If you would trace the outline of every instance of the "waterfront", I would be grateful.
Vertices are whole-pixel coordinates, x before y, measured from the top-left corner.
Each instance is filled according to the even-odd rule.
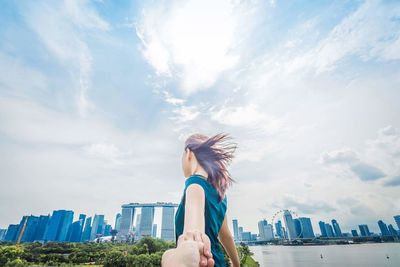
[[[309,246],[277,246],[273,245],[261,246],[250,246],[250,249],[254,254],[253,258],[260,263],[260,267],[272,267],[276,266],[295,267],[308,267],[327,266],[331,267],[344,266],[348,267],[363,266],[377,267],[390,266],[400,266],[400,243],[367,243],[365,244],[341,245]]]

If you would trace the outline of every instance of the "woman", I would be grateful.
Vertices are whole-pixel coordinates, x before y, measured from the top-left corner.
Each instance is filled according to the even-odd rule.
[[[184,152],[182,156],[182,167],[185,178],[186,177],[183,195],[175,216],[176,242],[180,235],[188,231],[197,231],[201,233],[205,233],[209,238],[211,242],[211,251],[214,261],[215,267],[221,267],[225,266],[224,257],[220,244],[222,244],[230,259],[233,267],[240,267],[239,259],[235,244],[228,226],[228,222],[226,216],[227,202],[226,191],[233,181],[227,169],[227,165],[231,162],[236,146],[234,143],[228,142],[231,138],[226,134],[220,134],[210,137],[200,134],[193,134],[186,140]]]

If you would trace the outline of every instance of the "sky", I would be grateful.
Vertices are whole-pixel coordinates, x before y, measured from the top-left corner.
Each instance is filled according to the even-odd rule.
[[[230,133],[239,147],[229,169],[236,182],[228,191],[228,219],[237,218],[246,231],[258,232],[257,222],[264,218],[271,222],[274,214],[283,209],[293,210],[298,216],[311,217],[315,232],[319,232],[318,221],[337,219],[345,233],[365,222],[372,231],[378,232],[377,221],[382,218],[388,225],[400,211],[400,5],[397,1],[165,1],[0,1],[0,227],[5,228],[11,223],[18,223],[23,215],[47,214],[57,209],[72,209],[76,214],[104,214],[111,225],[122,204],[132,202],[180,201],[185,178],[180,167],[184,139],[192,133],[211,135],[223,132]]]

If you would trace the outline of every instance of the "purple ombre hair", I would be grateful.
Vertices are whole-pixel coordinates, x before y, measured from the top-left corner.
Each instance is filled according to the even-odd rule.
[[[217,191],[220,197],[220,202],[224,199],[227,188],[232,185],[233,180],[227,168],[234,157],[234,153],[237,147],[236,143],[230,141],[232,138],[227,134],[221,133],[210,137],[208,137],[202,134],[194,134],[187,138],[185,142],[185,150],[187,148],[195,154],[197,160],[207,173],[208,175],[208,180],[214,187]]]

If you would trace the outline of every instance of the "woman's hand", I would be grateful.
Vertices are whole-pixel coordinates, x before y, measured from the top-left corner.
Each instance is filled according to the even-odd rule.
[[[205,267],[214,267],[214,261],[212,258],[211,248],[211,244],[209,238],[204,234],[198,231],[188,231],[181,235],[178,239],[177,248],[168,250],[163,254],[162,259],[162,267],[198,267],[200,266]]]

